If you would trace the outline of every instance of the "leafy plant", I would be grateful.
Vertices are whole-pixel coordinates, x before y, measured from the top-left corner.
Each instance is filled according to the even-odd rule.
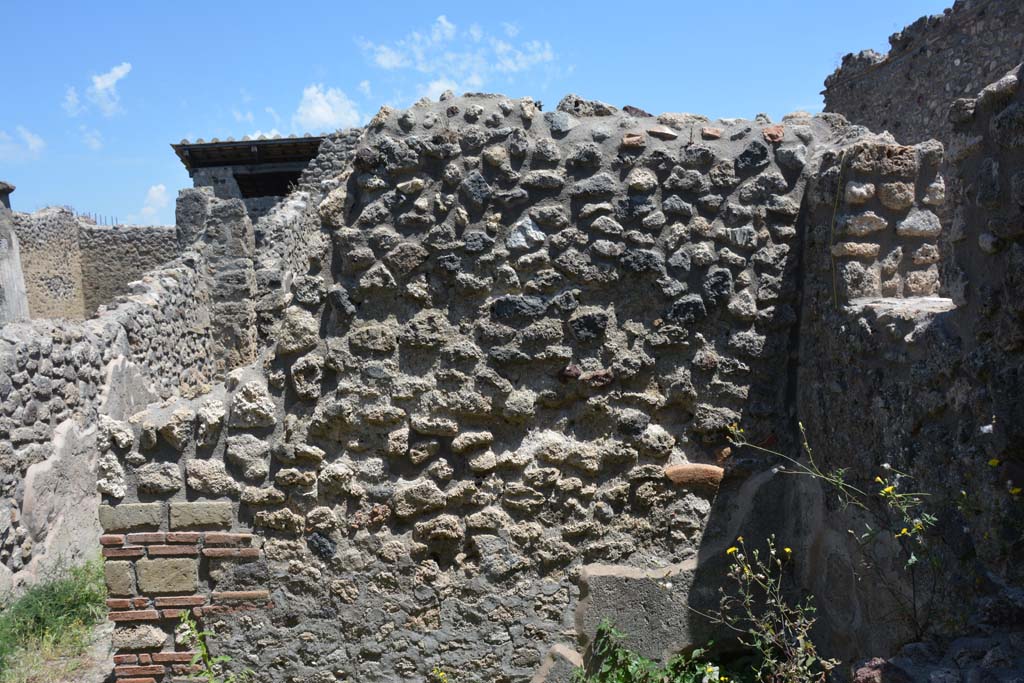
[[[93,627],[104,619],[106,614],[106,592],[102,563],[97,559],[80,566],[57,571],[53,577],[30,588],[18,597],[11,596],[0,602],[0,682],[11,683],[33,680],[40,681],[62,678],[78,666],[78,659],[92,641]]]
[[[191,666],[198,669],[194,674],[210,683],[247,683],[254,680],[254,672],[246,670],[239,674],[233,673],[223,674],[224,665],[232,661],[231,657],[224,655],[212,656],[209,650],[207,639],[216,634],[206,630],[200,630],[189,610],[184,610],[181,615],[180,621],[184,631],[185,640],[194,649],[195,653],[190,662]]]
[[[824,471],[815,460],[804,427],[800,424],[802,448],[806,462],[750,442],[742,429],[735,425],[729,427],[729,440],[734,446],[751,448],[781,459],[783,463],[774,469],[781,474],[811,477],[827,485],[834,492],[843,508],[856,508],[870,519],[859,532],[847,529],[860,548],[860,568],[872,571],[875,580],[899,607],[900,618],[910,625],[918,638],[924,635],[931,619],[942,570],[936,554],[928,546],[928,533],[937,523],[937,517],[927,510],[928,493],[915,490],[912,476],[884,463],[871,484],[862,488],[850,483],[850,473],[847,467]],[[891,546],[896,548],[906,572],[906,582],[882,569]],[[903,588],[909,583],[909,596]],[[873,488],[873,493],[864,489]]]
[[[707,658],[707,650],[699,649],[672,658],[664,667],[628,649],[623,643],[626,636],[615,629],[610,621],[604,620],[598,628],[585,665],[574,673],[574,683],[724,683],[728,682],[743,683],[745,679],[724,669]]]
[[[783,592],[784,565],[791,559],[792,551],[789,547],[777,548],[774,535],[767,540],[767,552],[763,557],[759,549],[748,550],[742,537],[726,551],[732,561],[727,576],[735,585],[735,591],[727,591],[722,587],[718,612],[710,615],[712,622],[724,625],[736,633],[739,641],[759,654],[759,660],[756,666],[756,680],[774,683],[806,683],[826,680],[828,673],[840,662],[819,656],[810,634],[815,621],[815,608],[810,597],[792,605]]]

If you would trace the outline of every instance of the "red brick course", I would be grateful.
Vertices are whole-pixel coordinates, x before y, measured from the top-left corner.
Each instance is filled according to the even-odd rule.
[[[204,541],[206,545],[218,545],[247,544],[252,542],[253,534],[242,533],[210,532],[206,534]]]
[[[221,561],[249,561],[263,556],[262,548],[254,547],[259,541],[254,534],[219,531],[154,531],[102,535],[101,540],[104,558],[133,561],[144,558],[198,557]],[[150,622],[169,629],[168,622],[179,619],[183,613],[190,612],[197,617],[228,614],[272,607],[268,590],[224,591],[208,592],[211,586],[190,595],[151,596],[144,595],[108,599],[109,619],[116,623]],[[116,654],[114,659],[116,683],[168,683],[172,680],[190,680],[200,670],[190,665],[194,652],[167,651],[163,652]]]
[[[125,665],[127,666],[115,666],[115,674],[118,676],[135,676],[156,675],[163,676],[166,670],[165,667],[161,665],[143,666]]]
[[[195,596],[159,597],[155,599],[155,605],[157,608],[176,607],[187,607],[200,606],[205,604],[207,600],[206,596],[200,596]]]
[[[182,663],[189,664],[195,653],[190,651],[185,652],[168,652],[154,653],[152,656],[153,661],[159,663]]]
[[[159,613],[155,610],[137,610],[135,611],[113,612],[109,613],[109,620],[117,622],[155,620],[159,618]]]
[[[249,591],[228,591],[214,592],[212,595],[214,602],[226,602],[249,601],[265,600],[269,598],[269,591],[265,590],[251,590]]]
[[[176,556],[197,555],[199,551],[198,546],[194,545],[151,545],[147,547],[147,551],[150,557],[165,556]]]

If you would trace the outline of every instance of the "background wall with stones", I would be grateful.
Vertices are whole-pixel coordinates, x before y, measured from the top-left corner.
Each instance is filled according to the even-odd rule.
[[[126,285],[179,256],[174,226],[101,226],[81,224],[79,233],[85,318],[93,316],[99,306],[114,301],[116,295],[126,292]]]
[[[840,67],[825,81],[825,111],[843,114],[852,122],[877,132],[890,131],[899,142],[912,144],[935,138],[947,143],[951,129],[948,115],[949,105],[957,98],[970,97],[1018,64],[1024,51],[1024,7],[1019,2],[1000,0],[958,0],[944,14],[922,18],[890,37],[890,52],[884,56],[871,50],[845,56]]]
[[[15,230],[19,237],[23,272],[27,290],[30,316],[34,319],[59,318],[78,320],[93,317],[99,305],[110,303],[116,295],[126,292],[129,283],[177,256],[179,252],[174,227],[119,226],[99,226],[65,208],[51,207],[31,214],[13,213]]]
[[[65,318],[77,320],[84,318],[84,289],[82,281],[81,253],[79,246],[79,221],[71,211],[56,206],[31,214],[13,213],[15,231],[19,238],[23,273],[27,291],[30,316],[37,318]]]

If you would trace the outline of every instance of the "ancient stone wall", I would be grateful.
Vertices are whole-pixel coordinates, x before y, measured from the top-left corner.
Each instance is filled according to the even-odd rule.
[[[1001,0],[959,0],[942,15],[924,17],[891,37],[889,54],[882,55],[870,50],[845,56],[841,65],[825,82],[825,111],[843,114],[852,122],[877,132],[890,131],[901,143],[915,143],[935,138],[947,143],[952,128],[947,116],[950,103],[958,97],[970,97],[1019,63],[1024,52],[1024,7],[1020,2]]]
[[[179,608],[216,616],[221,647],[271,680],[380,680],[422,676],[435,665],[460,672],[463,680],[523,680],[574,661],[603,615],[639,624],[654,609],[672,625],[636,645],[658,658],[694,639],[688,604],[696,560],[721,474],[725,430],[734,423],[790,444],[788,389],[800,250],[798,224],[809,159],[852,132],[836,117],[714,122],[691,115],[635,116],[573,97],[546,115],[531,101],[477,95],[378,114],[327,197],[311,208],[309,189],[288,199],[300,233],[328,238],[312,252],[260,249],[258,270],[263,356],[202,397],[170,400],[124,420],[103,458],[119,465],[116,491],[104,491],[108,572],[124,677],[169,675],[186,654],[171,636]],[[702,545],[722,556],[724,534]]]
[[[0,544],[0,589],[20,584],[56,565],[81,559],[94,551],[98,534],[96,480],[104,491],[112,463],[96,459],[105,440],[105,419],[124,419],[162,398],[203,392],[225,369],[230,355],[213,321],[219,308],[211,288],[225,285],[210,273],[210,261],[201,253],[190,252],[163,268],[149,273],[113,302],[102,308],[98,317],[82,322],[44,320],[3,326],[0,336],[0,468],[4,473],[0,495]],[[204,245],[216,243],[216,235],[201,234]]]
[[[895,470],[911,475],[901,489],[928,491],[928,508],[941,522],[928,539],[930,556],[910,571],[888,554],[871,571],[850,562],[860,551],[847,530],[873,521],[819,502],[816,514],[810,496],[793,509],[814,532],[806,549],[805,584],[826,602],[819,614],[830,629],[865,634],[856,646],[880,652],[921,636],[922,623],[933,633],[992,636],[1019,623],[1020,607],[1013,607],[1004,588],[1021,585],[1019,534],[1024,525],[1022,504],[1024,416],[1021,412],[1022,335],[1023,196],[1016,190],[1021,174],[1024,121],[1021,89],[1015,73],[954,106],[952,119],[958,123],[946,161],[934,142],[907,148],[880,140],[870,145],[873,155],[843,153],[827,158],[811,192],[805,250],[808,270],[803,289],[797,408],[822,468],[846,467],[856,485],[869,492],[880,488],[873,477],[892,481]],[[884,183],[910,182],[917,168],[906,205],[896,215],[876,210],[890,232],[940,206],[935,167],[950,168],[946,196],[955,217],[949,229],[915,230],[898,246],[882,247],[874,266],[834,269],[825,247],[850,238],[840,229],[832,234],[833,215],[866,215],[866,183],[875,185],[874,201],[884,201]],[[926,249],[932,255],[937,240],[946,244],[949,298],[910,295],[911,276],[935,267],[915,258]],[[923,679],[949,664],[923,646],[900,661]],[[903,291],[884,284],[909,258],[913,265],[903,279]],[[914,224],[937,226],[932,217]],[[838,299],[829,282],[838,280]]]
[[[94,316],[98,306],[110,303],[116,295],[126,292],[128,284],[176,257],[179,253],[174,227],[124,226],[100,226],[63,208],[53,207],[30,214],[14,213],[15,231],[19,238],[23,273],[26,284],[30,314],[33,319],[54,318],[80,320]]]
[[[82,223],[79,234],[85,317],[91,317],[100,305],[111,303],[117,295],[125,292],[127,284],[171,261],[178,255],[174,226],[97,226]]]
[[[563,681],[606,616],[614,619],[640,653],[657,659],[716,635],[689,609],[713,606],[734,538],[776,536],[793,550],[794,591],[814,594],[820,611],[816,642],[849,664],[868,653],[889,652],[923,633],[967,628],[1007,629],[1018,620],[1000,587],[1021,585],[1021,377],[1024,94],[1016,72],[953,106],[950,152],[932,140],[909,147],[830,115],[713,121],[691,114],[648,115],[570,96],[546,114],[532,101],[477,95],[382,110],[366,128],[332,138],[294,193],[253,225],[241,200],[217,200],[207,188],[180,194],[175,235],[182,259],[144,279],[118,306],[82,326],[5,326],[2,352],[7,505],[16,511],[1,552],[9,567],[23,566],[41,537],[54,548],[102,535],[120,680],[168,681],[186,670],[191,647],[175,636],[176,618],[189,609],[217,633],[214,645],[270,682],[421,679],[436,665],[468,681]],[[908,573],[890,544],[865,573],[855,535],[866,520],[816,481],[791,475],[758,446],[799,454],[801,425],[823,471],[840,468],[865,492],[899,470],[932,495],[934,559]],[[47,526],[59,513],[42,501],[74,501],[95,516]],[[726,442],[735,425],[754,448]]]
[[[30,214],[14,213],[15,231],[19,238],[23,273],[27,291],[30,316],[34,318],[62,318],[77,320],[84,318],[85,305],[79,237],[79,219],[70,211],[56,206]]]

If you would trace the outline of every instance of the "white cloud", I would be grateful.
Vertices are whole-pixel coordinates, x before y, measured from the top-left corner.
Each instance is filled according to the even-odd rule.
[[[430,82],[420,88],[419,92],[421,97],[427,97],[433,99],[437,99],[444,92],[450,90],[456,93],[460,88],[459,84],[452,80],[444,78],[440,78]]]
[[[265,108],[265,112],[270,115],[276,125],[280,123],[281,119],[280,115],[273,108],[269,106]]]
[[[91,129],[84,125],[80,126],[80,131],[82,135],[82,142],[89,148],[95,151],[100,150],[103,146],[102,136],[99,131],[95,129]]]
[[[521,50],[501,40],[494,40],[492,44],[497,61],[495,68],[499,71],[509,73],[518,73],[543,63],[554,61],[554,54],[549,43],[545,41],[529,41],[523,45]]]
[[[236,122],[244,122],[251,123],[255,120],[252,111],[245,111],[244,113],[236,109],[237,110],[233,110],[233,116]]]
[[[61,106],[69,116],[74,117],[81,113],[83,109],[78,95],[77,90],[74,86],[70,86],[66,89],[64,98]]]
[[[455,37],[456,33],[456,26],[449,21],[445,15],[441,15],[436,19],[431,31],[431,36],[434,42],[449,41]]]
[[[145,199],[142,203],[142,208],[136,213],[128,214],[125,223],[132,225],[168,225],[174,222],[174,217],[167,210],[171,203],[170,199],[167,195],[167,185],[161,182],[155,185],[150,185],[150,189],[145,190]]]
[[[91,76],[92,84],[88,89],[87,94],[90,100],[107,116],[111,116],[120,111],[120,96],[117,90],[117,83],[131,71],[132,65],[127,62],[123,62],[105,73]]]
[[[372,97],[371,85],[369,80],[362,80],[358,86],[359,91],[366,97]]]
[[[283,134],[276,128],[273,128],[268,131],[264,131],[259,129],[248,135],[252,138],[256,139],[262,136],[269,138],[279,137]]]
[[[374,62],[380,67],[386,69],[397,69],[409,65],[408,61],[403,54],[398,51],[387,46],[373,46],[372,49],[374,56]]]
[[[0,130],[0,160],[16,162],[32,160],[39,157],[46,144],[42,137],[33,133],[23,126],[19,125],[15,127],[16,138],[4,130]]]
[[[23,126],[18,125],[16,130],[31,154],[38,155],[45,146],[45,141],[39,136],[30,132],[30,131]]]
[[[150,187],[147,192],[145,202],[141,212],[143,216],[151,216],[161,209],[166,207],[169,202],[166,186],[161,183]]]
[[[161,183],[149,187],[142,207],[138,213],[129,214],[126,220],[127,224],[145,224],[150,225],[166,223],[170,220],[170,216],[163,216],[164,211],[170,204],[166,186]]]
[[[458,92],[465,90],[479,90],[497,80],[509,80],[513,77],[545,67],[550,71],[556,62],[556,55],[549,41],[521,38],[519,25],[504,22],[498,35],[490,34],[475,23],[461,30],[442,14],[425,30],[411,32],[401,39],[386,43],[377,43],[364,39],[359,39],[359,44],[367,58],[376,66],[389,71],[407,70],[418,75],[415,89],[419,94],[433,95],[448,89]]]
[[[298,132],[322,132],[357,126],[361,121],[361,117],[355,105],[344,92],[336,88],[325,89],[324,84],[312,84],[305,88],[297,109],[292,118],[292,128]]]

